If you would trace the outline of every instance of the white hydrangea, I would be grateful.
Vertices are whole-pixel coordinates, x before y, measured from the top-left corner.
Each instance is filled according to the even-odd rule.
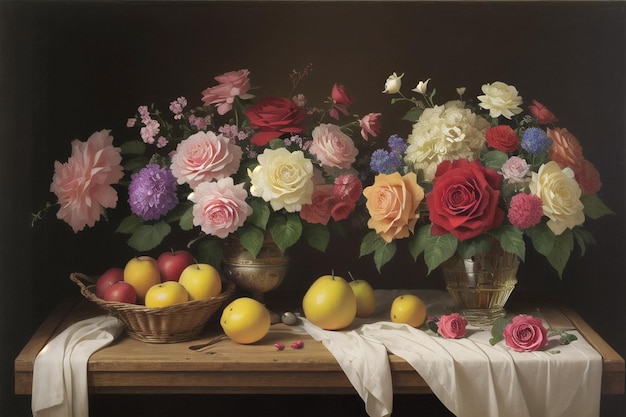
[[[408,146],[405,156],[405,161],[417,174],[421,169],[422,173],[420,178],[426,181],[430,181],[434,178],[437,167],[443,160],[453,160],[461,158],[466,158],[471,161],[477,158],[485,142],[485,132],[490,126],[489,122],[482,117],[465,108],[462,102],[457,100],[448,102],[443,105],[425,109],[419,119],[414,125],[412,133],[408,137]]]

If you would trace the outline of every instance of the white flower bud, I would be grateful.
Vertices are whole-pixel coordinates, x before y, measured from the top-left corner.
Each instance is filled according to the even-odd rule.
[[[404,73],[399,76],[394,72],[393,74],[388,77],[385,83],[385,88],[382,93],[391,94],[395,94],[399,92],[401,87],[401,79],[404,75]]]

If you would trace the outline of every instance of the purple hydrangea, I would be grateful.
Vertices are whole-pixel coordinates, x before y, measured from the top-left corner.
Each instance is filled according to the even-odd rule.
[[[546,151],[551,147],[552,141],[547,135],[545,131],[539,128],[534,127],[526,129],[523,135],[521,143],[521,147],[527,151],[534,154],[538,154],[542,153]]]
[[[169,168],[163,168],[156,164],[150,164],[131,176],[131,182],[129,186],[129,197],[128,201],[132,212],[145,220],[155,220],[166,214],[178,204],[178,199],[176,193],[177,186],[176,179]]]
[[[388,140],[390,151],[387,151],[383,149],[378,149],[372,153],[370,164],[370,168],[376,173],[389,174],[401,171],[403,167],[403,155],[407,148],[407,144],[402,138],[397,135],[391,135]]]

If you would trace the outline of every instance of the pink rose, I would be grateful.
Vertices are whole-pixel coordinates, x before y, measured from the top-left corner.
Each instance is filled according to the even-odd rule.
[[[243,99],[248,99],[255,96],[246,93],[250,90],[249,72],[246,68],[238,71],[231,71],[214,78],[220,84],[206,89],[202,92],[203,95],[202,100],[206,106],[216,103],[218,114],[223,115],[232,109],[232,105],[236,96],[238,96]]]
[[[453,313],[448,315],[442,315],[439,320],[437,324],[438,328],[438,332],[442,337],[447,338],[451,338],[455,339],[464,337],[466,333],[467,322],[462,316],[457,313]]]
[[[191,188],[195,188],[202,182],[228,177],[238,171],[243,152],[241,148],[233,143],[227,138],[221,134],[217,135],[211,131],[195,133],[179,143],[174,154],[171,159],[171,169],[179,184],[188,183]]]
[[[575,177],[581,188],[584,194],[596,194],[600,189],[602,185],[600,178],[600,174],[592,163],[585,159],[582,160],[580,173],[575,173]]]
[[[504,332],[505,343],[514,350],[520,352],[527,352],[539,350],[545,346],[548,342],[546,329],[543,325],[541,319],[536,318],[528,315],[519,315],[513,318],[512,322],[505,327]]]
[[[558,120],[553,113],[542,104],[536,100],[532,100],[533,104],[529,106],[529,110],[532,116],[536,118],[539,124],[553,124]]]
[[[86,226],[92,227],[99,218],[105,208],[115,208],[118,199],[117,192],[111,185],[117,183],[124,175],[121,161],[120,148],[112,146],[113,137],[109,135],[110,130],[102,130],[91,135],[86,142],[72,141],[72,153],[67,162],[63,164],[58,161],[54,163],[54,173],[50,189],[57,197],[60,206],[56,216],[70,225],[75,233],[81,230]]]
[[[223,239],[243,225],[247,217],[252,214],[253,210],[245,201],[248,196],[243,183],[235,185],[232,177],[227,177],[215,182],[201,182],[188,198],[195,203],[192,210],[193,216],[193,225],[200,226],[202,231],[207,234],[216,236]]]
[[[335,221],[339,221],[348,218],[350,214],[355,210],[356,205],[347,201],[337,201],[335,205],[331,208],[331,216]]]
[[[347,169],[354,163],[358,152],[351,138],[342,132],[338,126],[331,124],[321,124],[312,131],[312,143],[310,147],[310,152],[317,157],[321,164],[327,167],[333,167]]]
[[[245,113],[249,120],[253,129],[258,130],[250,139],[252,143],[258,146],[264,146],[270,142],[273,138],[278,138],[285,133],[296,134],[302,132],[304,129],[302,125],[305,117],[305,111],[291,100],[285,98],[265,97],[260,100],[257,104],[247,109]]]
[[[524,159],[517,156],[512,156],[503,164],[501,170],[504,178],[512,182],[522,182],[527,175],[529,174],[530,170],[530,166]]]
[[[376,137],[380,132],[381,128],[381,124],[379,118],[381,115],[381,113],[370,113],[362,118],[359,123],[361,128],[361,135],[365,141],[368,141],[370,135]]]
[[[321,224],[326,225],[330,219],[331,215],[331,211],[337,200],[337,198],[334,192],[334,186],[329,184],[323,184],[321,185],[316,185],[313,192],[311,204],[303,204],[300,213],[300,217],[306,221],[313,224]]]
[[[352,204],[356,204],[360,197],[362,192],[363,188],[362,184],[360,180],[356,175],[352,174],[345,174],[336,178],[334,182],[334,191],[335,195],[339,197],[339,199],[344,200]]]

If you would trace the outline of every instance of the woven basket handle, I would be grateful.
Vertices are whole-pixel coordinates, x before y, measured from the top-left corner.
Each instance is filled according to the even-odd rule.
[[[70,273],[70,279],[80,287],[81,291],[84,295],[91,293],[86,286],[95,284],[95,280],[88,276],[84,274],[78,272]]]

